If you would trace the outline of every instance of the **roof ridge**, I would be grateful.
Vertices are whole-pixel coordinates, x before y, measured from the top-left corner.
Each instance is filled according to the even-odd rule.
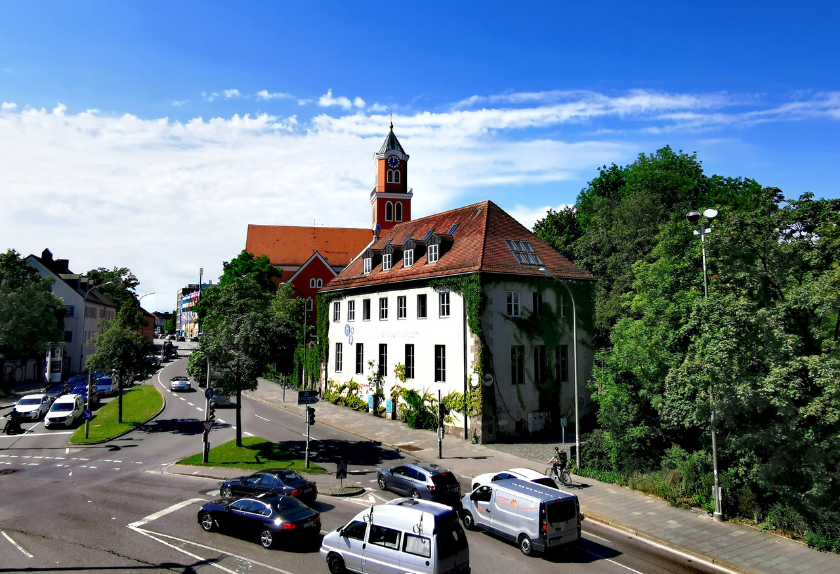
[[[489,200],[485,200],[485,209],[483,225],[482,232],[482,243],[480,256],[479,263],[479,269],[482,269],[484,266],[484,262],[487,245],[487,229],[489,218],[490,206],[496,206]]]

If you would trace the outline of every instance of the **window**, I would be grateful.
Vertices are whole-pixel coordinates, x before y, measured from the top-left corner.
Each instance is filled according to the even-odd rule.
[[[566,314],[566,307],[565,300],[564,296],[561,296],[560,299],[560,306],[559,304],[560,316],[561,318],[565,318]]]
[[[369,321],[371,314],[371,304],[370,299],[363,299],[363,321]]]
[[[386,176],[386,182],[389,183],[393,183],[393,170],[388,170]]]
[[[319,288],[323,287],[323,280],[319,278],[316,283],[316,287]]]
[[[534,379],[535,383],[542,383],[546,381],[547,377],[546,350],[546,345],[538,345],[534,347]]]
[[[511,317],[516,317],[520,316],[520,293],[517,291],[507,291],[507,315]]]
[[[427,294],[419,294],[417,297],[417,318],[427,318]]]
[[[556,350],[556,363],[557,373],[556,377],[558,381],[569,381],[568,368],[568,345],[560,345]]]
[[[314,300],[312,299],[306,299],[306,311],[312,311],[314,307]]]
[[[343,367],[343,344],[338,341],[335,345],[335,372],[341,372]]]
[[[364,540],[367,527],[367,523],[363,521],[353,521],[342,530],[343,537],[362,541]]]
[[[393,221],[393,206],[392,202],[388,201],[385,205],[385,221]]]
[[[316,286],[316,281],[313,277],[311,280],[310,278],[310,288],[315,288]]]
[[[388,320],[388,298],[379,298],[379,320]]]
[[[519,262],[523,264],[529,264],[538,265],[543,263],[535,252],[529,242],[517,240],[507,240],[506,238],[505,242]]]
[[[432,244],[428,246],[428,263],[434,263],[438,261],[439,257],[439,245]]]
[[[398,319],[405,319],[407,315],[407,311],[406,298],[405,296],[397,296],[397,303]]]
[[[446,363],[445,354],[445,345],[435,345],[435,382],[446,382],[445,373]]]
[[[367,541],[371,544],[393,549],[399,550],[400,535],[400,531],[376,525],[371,525],[371,530]]]
[[[400,171],[396,170],[394,170],[393,175],[393,183],[400,183]]]
[[[511,345],[511,378],[512,384],[524,384],[524,366],[525,354],[523,345]]]
[[[386,368],[387,364],[387,344],[379,344],[379,358],[378,371],[379,375],[384,376],[387,372]]]
[[[415,366],[414,345],[412,344],[405,344],[405,363],[406,379],[414,379],[414,364]]]
[[[364,366],[364,350],[363,344],[357,342],[356,347],[356,374],[363,374]]]
[[[403,213],[402,203],[400,202],[396,202],[395,207],[395,220],[398,221],[402,221]]]
[[[334,302],[333,305],[333,322],[340,322],[340,302]]]
[[[533,295],[533,305],[532,310],[533,314],[537,316],[541,314],[542,303],[543,301],[542,297],[542,293],[535,292]]]
[[[363,272],[364,274],[368,274],[371,272],[372,268],[372,258],[364,258],[364,265]]]
[[[69,317],[74,317],[75,311],[75,306],[73,305],[68,305],[70,306],[66,306],[66,316]]]
[[[439,317],[450,317],[450,294],[448,291],[439,293]]]
[[[414,253],[413,249],[406,249],[403,254],[403,267],[410,267],[413,265],[414,257]]]
[[[348,301],[348,307],[347,311],[348,317],[347,321],[355,321],[355,301]]]
[[[406,533],[404,538],[403,551],[406,553],[422,557],[423,558],[430,558],[431,554],[431,542],[429,538]]]
[[[387,271],[391,269],[392,265],[392,253],[384,253],[382,257],[382,270]]]
[[[64,340],[67,344],[72,342],[72,338],[73,332],[71,331],[65,331],[64,334]]]

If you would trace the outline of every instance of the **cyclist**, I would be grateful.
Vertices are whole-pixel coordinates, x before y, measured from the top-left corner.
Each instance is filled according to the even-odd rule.
[[[565,451],[561,451],[559,447],[555,446],[554,449],[554,456],[546,463],[552,465],[552,472],[559,476],[561,471],[565,469],[567,462],[567,456]]]

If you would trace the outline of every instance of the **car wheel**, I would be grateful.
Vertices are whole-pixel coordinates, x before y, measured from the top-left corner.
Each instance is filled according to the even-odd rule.
[[[523,534],[519,537],[518,544],[519,548],[523,555],[527,556],[531,556],[533,552],[533,545],[531,539],[527,535]]]
[[[340,556],[336,554],[332,554],[327,560],[328,568],[331,574],[342,574],[346,571],[345,566],[343,560]]]
[[[420,498],[420,494],[418,490],[413,488],[410,494],[412,499],[417,500],[421,499]]]
[[[475,521],[473,515],[468,511],[464,511],[462,515],[462,519],[464,526],[467,530],[475,530]]]
[[[263,547],[267,549],[271,548],[274,542],[273,535],[271,531],[267,529],[263,529],[260,534],[260,542]]]
[[[222,498],[231,498],[233,493],[231,488],[227,486],[223,486],[220,491],[220,494]]]
[[[207,532],[213,531],[215,526],[213,518],[211,514],[206,512],[202,514],[200,523],[203,530]]]
[[[386,491],[387,491],[387,484],[384,476],[380,475],[378,478],[378,485],[381,490]]]

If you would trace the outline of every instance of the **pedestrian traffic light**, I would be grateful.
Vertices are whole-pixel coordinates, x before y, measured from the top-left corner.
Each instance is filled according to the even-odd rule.
[[[444,428],[445,417],[449,415],[450,410],[447,406],[442,403],[439,403],[439,428]]]
[[[308,406],[306,407],[307,415],[307,422],[310,426],[315,424],[315,411],[314,407]]]
[[[207,420],[212,421],[214,421],[216,417],[215,410],[216,406],[214,403],[210,403],[209,406],[207,416]]]

